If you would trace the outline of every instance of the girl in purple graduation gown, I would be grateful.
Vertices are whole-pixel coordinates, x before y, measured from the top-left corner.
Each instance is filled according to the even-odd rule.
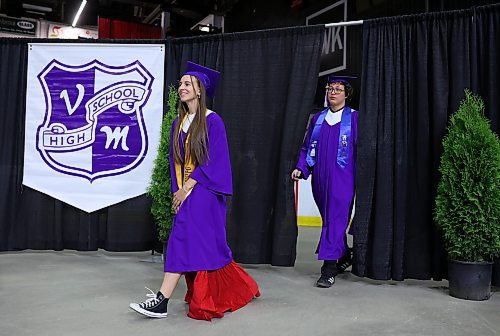
[[[180,97],[179,114],[172,125],[170,146],[170,162],[173,198],[173,204],[176,214],[167,246],[164,269],[164,280],[157,294],[147,294],[151,297],[144,302],[129,304],[132,309],[146,316],[159,318],[167,316],[167,303],[181,276],[185,276],[188,289],[185,299],[189,304],[188,316],[197,319],[210,320],[214,317],[222,317],[225,311],[233,311],[245,305],[254,297],[260,295],[256,282],[240,267],[232,259],[232,253],[226,242],[226,197],[232,194],[232,181],[228,147],[224,123],[219,115],[207,109],[205,101],[206,95],[213,96],[220,73],[188,61],[188,71],[181,78],[178,91]]]
[[[331,76],[328,81],[327,95],[328,106],[325,110],[314,115],[310,122],[299,156],[296,168],[292,173],[292,180],[307,179],[312,173],[312,186],[313,196],[322,217],[322,230],[317,252],[319,260],[324,260],[320,277],[316,283],[317,287],[330,287],[334,284],[336,275],[351,265],[351,257],[345,236],[349,221],[354,199],[358,112],[346,106],[346,100],[352,96],[353,90],[348,80],[350,77]]]

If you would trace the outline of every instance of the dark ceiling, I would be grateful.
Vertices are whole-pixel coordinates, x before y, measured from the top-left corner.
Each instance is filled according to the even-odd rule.
[[[170,12],[171,35],[184,36],[191,36],[190,28],[209,14],[226,15],[239,0],[146,0],[142,1],[134,0],[88,0],[77,26],[97,26],[98,16],[109,18],[160,25],[159,15],[150,15],[160,8]],[[82,0],[0,0],[0,13],[15,17],[22,17],[39,18],[51,21],[71,24]]]

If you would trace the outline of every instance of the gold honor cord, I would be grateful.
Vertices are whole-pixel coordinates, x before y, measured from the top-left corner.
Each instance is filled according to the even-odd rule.
[[[178,188],[181,189],[188,179],[195,168],[194,162],[189,154],[189,139],[190,137],[188,133],[185,141],[184,152],[184,156],[185,160],[184,167],[184,174],[182,174],[182,164],[175,162],[175,169]],[[181,126],[179,130],[179,139],[182,131],[182,126],[188,116],[187,113],[182,121]],[[187,193],[187,197],[191,193],[192,189]]]

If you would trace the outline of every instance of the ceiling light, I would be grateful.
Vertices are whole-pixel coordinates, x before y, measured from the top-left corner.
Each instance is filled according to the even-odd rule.
[[[87,0],[82,0],[82,3],[81,3],[79,8],[76,14],[72,24],[72,27],[75,27],[82,12],[87,2]]]

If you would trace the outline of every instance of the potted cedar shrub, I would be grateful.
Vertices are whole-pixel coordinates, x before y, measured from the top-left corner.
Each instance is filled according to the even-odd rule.
[[[489,122],[484,116],[484,104],[481,98],[466,89],[464,98],[457,111],[451,118],[448,133],[443,140],[444,149],[439,168],[441,176],[437,190],[435,214],[435,221],[443,236],[444,245],[448,255],[448,275],[450,296],[472,300],[486,300],[490,298],[491,284],[492,259],[500,253],[500,143],[497,135],[491,131]]]
[[[158,238],[163,244],[164,250],[172,227],[172,223],[175,213],[172,207],[172,200],[171,181],[169,155],[170,145],[170,132],[172,124],[177,115],[177,111],[178,93],[174,87],[170,85],[168,93],[168,108],[163,118],[161,129],[161,137],[157,155],[154,164],[150,185],[147,191],[152,200],[151,212],[156,222],[157,226]]]

